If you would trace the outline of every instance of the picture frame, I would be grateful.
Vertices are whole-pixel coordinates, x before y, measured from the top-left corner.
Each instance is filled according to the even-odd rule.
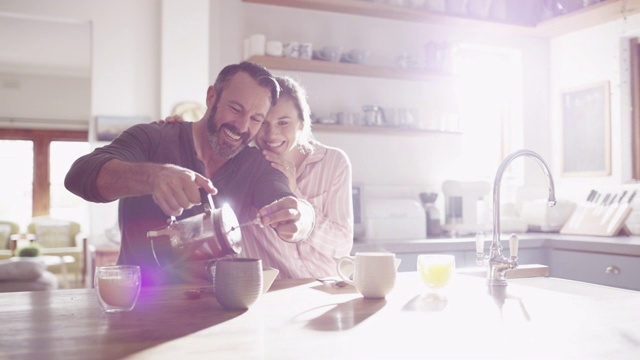
[[[128,128],[136,124],[149,122],[149,119],[145,117],[135,117],[113,116],[96,116],[96,140],[109,142],[114,140],[122,132]]]
[[[562,127],[562,176],[607,176],[611,174],[611,130],[610,107],[610,88],[609,81],[602,81],[565,90],[561,93]]]

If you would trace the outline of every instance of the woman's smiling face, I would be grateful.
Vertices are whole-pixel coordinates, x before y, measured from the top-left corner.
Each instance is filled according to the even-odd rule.
[[[295,148],[298,144],[298,137],[302,126],[302,122],[299,117],[298,111],[292,99],[288,96],[283,96],[278,99],[276,104],[269,110],[255,139],[257,145],[260,149],[274,152],[278,154],[283,154]]]

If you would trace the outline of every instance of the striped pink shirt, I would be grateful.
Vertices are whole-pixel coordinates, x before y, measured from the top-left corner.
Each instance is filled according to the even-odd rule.
[[[280,239],[275,231],[269,227],[250,226],[242,229],[243,247],[241,256],[262,258],[263,265],[279,269],[279,279],[294,278],[316,278],[337,275],[334,257],[349,256],[353,243],[352,169],[350,161],[342,150],[313,142],[315,151],[305,159],[298,170],[297,177],[298,197],[307,200],[314,208],[316,215],[315,226],[309,238],[297,243],[289,243]]]

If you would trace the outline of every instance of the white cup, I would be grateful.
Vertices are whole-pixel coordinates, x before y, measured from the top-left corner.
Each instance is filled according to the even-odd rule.
[[[270,56],[282,57],[283,55],[283,43],[280,41],[271,40],[266,43],[266,54]]]
[[[283,55],[286,57],[294,58],[298,58],[299,56],[299,43],[296,41],[288,41],[283,43]]]
[[[137,301],[140,292],[141,284],[140,267],[133,265],[117,265],[115,266],[101,266],[96,268],[95,277],[95,289],[98,300],[102,308],[109,313],[129,311],[133,309]]]
[[[241,258],[218,259],[214,265],[210,268],[213,276],[213,285],[215,297],[222,307],[232,310],[246,310],[257,301],[263,291],[263,274],[262,263],[261,259]]]
[[[354,285],[359,293],[365,298],[377,299],[384,298],[395,286],[397,266],[399,265],[399,259],[396,259],[394,253],[378,252],[365,252],[363,253],[356,253],[355,257],[348,256],[340,258],[337,264],[337,270],[340,277],[349,284]],[[348,274],[343,273],[346,263],[350,263],[354,265],[353,281]]]
[[[252,56],[256,55],[259,56],[263,56],[265,55],[265,51],[266,37],[264,34],[254,34],[249,37],[250,48],[250,55]]]

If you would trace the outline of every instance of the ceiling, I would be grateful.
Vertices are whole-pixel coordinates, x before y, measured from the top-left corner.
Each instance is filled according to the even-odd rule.
[[[4,13],[0,12],[0,66],[0,72],[7,73],[40,74],[63,76],[90,77],[91,60],[91,26],[89,22],[82,22],[40,17],[26,16],[20,14]]]

